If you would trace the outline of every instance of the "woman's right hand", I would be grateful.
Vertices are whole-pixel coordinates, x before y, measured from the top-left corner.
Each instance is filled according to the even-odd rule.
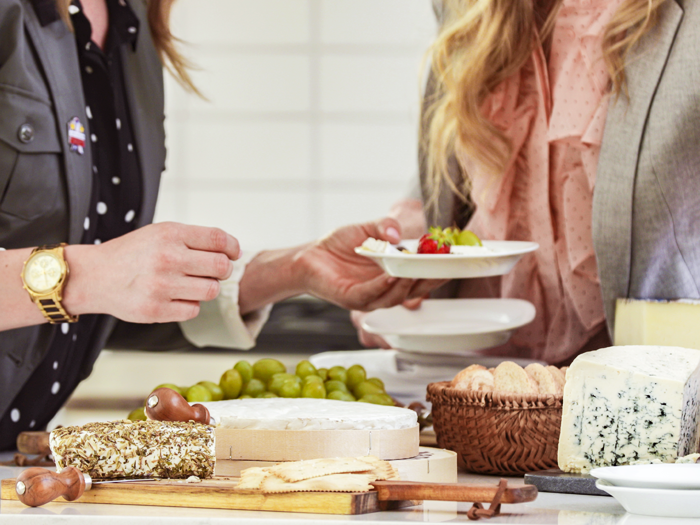
[[[232,262],[240,256],[239,242],[221,229],[167,222],[149,225],[99,245],[72,245],[65,248],[65,256],[71,272],[64,291],[64,306],[70,314],[106,313],[128,322],[145,323],[184,321],[198,316],[200,302],[214,299],[219,294],[219,281],[229,278],[233,269]]]

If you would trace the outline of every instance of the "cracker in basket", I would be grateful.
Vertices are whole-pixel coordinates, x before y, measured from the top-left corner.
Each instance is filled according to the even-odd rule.
[[[371,470],[373,466],[366,462],[358,458],[348,458],[329,458],[306,460],[287,463],[282,463],[268,468],[269,472],[287,482],[295,482],[327,475],[334,474],[364,472]]]
[[[483,391],[485,392],[494,390],[494,377],[492,373],[487,370],[479,370],[474,373],[471,380],[469,384],[469,389],[476,391]]]
[[[346,473],[328,475],[291,483],[283,480],[275,476],[270,476],[265,478],[260,489],[264,493],[314,492],[366,492],[372,489],[370,482],[375,481],[375,477],[369,474],[353,473]]]
[[[451,383],[452,387],[464,389],[470,389],[470,384],[473,378],[476,373],[486,371],[485,366],[474,364],[460,371],[454,378]]]
[[[559,387],[560,391],[559,393],[563,393],[563,389],[565,384],[565,377],[563,372],[558,368],[551,365],[546,367]]]
[[[259,490],[262,484],[265,479],[273,475],[268,472],[268,468],[256,467],[252,467],[241,471],[241,477],[239,482],[236,487],[237,489],[248,490]]]
[[[553,394],[557,395],[562,393],[561,389],[550,371],[539,363],[531,363],[525,367],[524,371],[535,380],[538,386],[538,390],[539,394]]]
[[[524,369],[515,363],[510,361],[504,361],[497,366],[494,372],[494,391],[518,394],[538,394],[538,386],[535,380],[526,373]]]

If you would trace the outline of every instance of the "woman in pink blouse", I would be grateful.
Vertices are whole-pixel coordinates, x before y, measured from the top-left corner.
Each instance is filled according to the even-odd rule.
[[[441,11],[441,30],[431,49],[432,70],[425,101],[421,143],[421,178],[427,221],[432,225],[468,227],[482,238],[535,241],[541,246],[503,277],[454,281],[440,293],[449,297],[513,297],[531,301],[538,311],[534,322],[518,331],[506,346],[485,351],[492,355],[520,356],[564,364],[581,352],[609,345],[614,325],[614,305],[616,297],[673,298],[700,296],[700,253],[694,219],[700,218],[700,114],[698,28],[700,8],[697,2],[673,0],[444,0]]]

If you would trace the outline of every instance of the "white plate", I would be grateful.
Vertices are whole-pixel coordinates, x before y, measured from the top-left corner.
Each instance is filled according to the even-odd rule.
[[[634,465],[607,467],[593,469],[590,474],[595,477],[606,481],[616,486],[643,488],[690,490],[700,490],[700,464],[651,464],[647,465]]]
[[[656,516],[686,518],[700,518],[700,490],[678,490],[624,487],[616,486],[602,479],[597,479],[596,487],[610,494],[630,513],[651,516]]]
[[[468,354],[475,351],[500,345],[506,343],[514,330],[532,321],[535,316],[535,307],[527,301],[516,299],[430,299],[424,301],[418,310],[409,310],[401,306],[378,310],[370,313],[363,319],[362,328],[370,333],[380,335],[394,348],[410,352],[448,354]]]
[[[468,254],[406,254],[401,252],[381,253],[372,252],[361,248],[355,248],[356,253],[371,258],[385,270],[389,275],[404,278],[437,279],[446,279],[469,278],[502,275],[508,273],[523,255],[537,249],[539,245],[533,242],[517,241],[483,241],[483,246],[493,252],[486,255],[482,253]],[[404,240],[399,244],[414,253],[417,249],[418,240]]]
[[[450,380],[462,369],[472,364],[480,364],[488,368],[495,367],[504,360],[512,360],[523,366],[537,361],[516,358],[492,357],[480,355],[466,356],[441,356],[433,354],[423,362],[413,358],[420,355],[406,353],[395,350],[359,350],[357,351],[328,351],[311,356],[309,360],[317,368],[330,368],[337,365],[347,367],[358,364],[364,367],[368,377],[379,377],[384,383],[388,393],[407,405],[416,400],[426,404],[425,399],[426,388],[429,383]]]

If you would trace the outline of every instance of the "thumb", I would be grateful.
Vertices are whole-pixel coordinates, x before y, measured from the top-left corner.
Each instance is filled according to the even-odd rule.
[[[401,228],[398,222],[394,218],[385,217],[377,222],[377,229],[381,239],[395,244],[401,241]]]

